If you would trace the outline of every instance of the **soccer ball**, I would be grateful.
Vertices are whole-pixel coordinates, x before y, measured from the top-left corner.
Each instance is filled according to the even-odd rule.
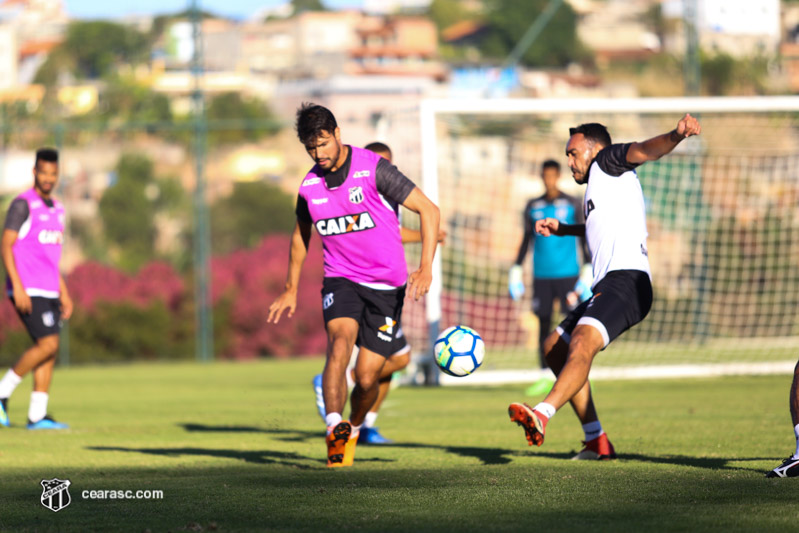
[[[437,364],[443,372],[456,377],[466,376],[474,372],[482,363],[485,352],[485,344],[479,334],[474,330],[468,327],[460,325],[448,328],[439,335],[434,344],[434,356]]]

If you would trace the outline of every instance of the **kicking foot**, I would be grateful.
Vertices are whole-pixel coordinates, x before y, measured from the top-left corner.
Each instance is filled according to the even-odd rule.
[[[533,445],[542,446],[544,439],[545,427],[549,419],[539,412],[533,410],[530,406],[525,403],[512,403],[508,409],[510,420],[516,423],[524,428],[526,437],[529,445]]]

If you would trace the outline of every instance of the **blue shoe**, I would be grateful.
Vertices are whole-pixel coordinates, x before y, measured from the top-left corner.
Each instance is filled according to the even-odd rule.
[[[8,398],[3,398],[5,399],[0,399],[0,426],[9,427],[10,423],[8,415],[7,406]]]
[[[326,412],[323,394],[322,385],[322,374],[318,374],[314,376],[312,381],[316,402],[316,406],[319,414],[323,421],[326,421]]]
[[[368,428],[362,427],[358,439],[358,443],[376,445],[393,443],[393,441],[381,435],[377,427]]]
[[[58,430],[63,429],[67,429],[70,427],[66,424],[60,423],[55,421],[47,414],[44,418],[34,423],[29,420],[27,425],[27,429],[32,430],[47,429]]]

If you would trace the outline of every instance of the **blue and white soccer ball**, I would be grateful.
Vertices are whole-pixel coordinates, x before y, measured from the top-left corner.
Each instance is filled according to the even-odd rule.
[[[434,345],[434,356],[437,364],[443,372],[456,377],[462,377],[471,374],[482,364],[485,352],[485,344],[479,334],[474,330],[468,327],[460,325],[448,328],[439,335]]]

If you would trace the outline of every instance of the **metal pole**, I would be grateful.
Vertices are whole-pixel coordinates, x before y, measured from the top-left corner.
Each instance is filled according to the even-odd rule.
[[[686,96],[699,96],[701,87],[701,67],[699,55],[698,22],[698,9],[697,0],[683,0],[683,22],[685,30],[686,46],[684,65],[684,91]]]
[[[59,365],[65,367],[70,365],[70,349],[69,345],[70,335],[68,322],[64,321],[59,336],[59,353],[58,357]],[[58,122],[55,127],[54,131],[55,135],[55,147],[59,153],[59,160],[63,148],[64,128],[62,123]],[[67,217],[65,221],[65,233],[68,233],[69,229],[68,224],[69,218]],[[61,180],[62,191],[65,184]]]
[[[198,360],[206,362],[213,359],[213,320],[210,296],[210,273],[209,254],[210,244],[209,219],[205,196],[204,162],[206,145],[207,129],[202,82],[203,67],[202,60],[202,38],[201,17],[198,0],[191,0],[190,9],[193,33],[193,55],[191,65],[194,88],[192,96],[193,103],[194,147],[196,182],[194,196],[194,212],[195,216],[194,241],[195,303],[196,323],[196,356]]]
[[[545,8],[534,21],[519,41],[503,64],[501,70],[517,65],[523,55],[535,41],[541,32],[546,26],[552,17],[563,2],[563,0],[551,0]]]
[[[544,9],[533,22],[508,56],[499,69],[500,74],[510,67],[516,67],[524,54],[535,41],[554,15],[557,10],[563,2],[563,0],[551,0]],[[486,97],[490,97],[491,88],[497,82],[490,82],[484,91]]]

